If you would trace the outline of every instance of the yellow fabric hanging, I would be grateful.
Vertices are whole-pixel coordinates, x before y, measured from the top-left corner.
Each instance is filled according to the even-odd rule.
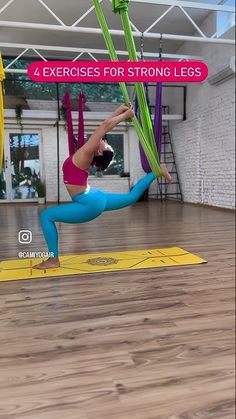
[[[1,174],[3,163],[3,156],[4,136],[4,119],[3,100],[3,88],[2,83],[5,78],[5,73],[4,73],[2,57],[0,51],[0,172]]]

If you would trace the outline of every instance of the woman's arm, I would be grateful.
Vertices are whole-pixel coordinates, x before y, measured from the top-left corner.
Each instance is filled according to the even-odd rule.
[[[123,105],[117,109],[118,114],[114,116],[114,114],[102,122],[102,123],[95,131],[81,149],[82,152],[82,150],[86,153],[90,155],[94,155],[94,154],[97,150],[100,144],[100,140],[105,136],[105,134],[109,132],[116,126],[121,122],[122,122],[131,118],[134,116],[134,112],[132,107],[129,107],[125,105]]]
[[[133,117],[134,115],[133,107],[130,107],[125,105],[121,105],[110,117],[105,120],[101,124],[90,137],[88,141],[74,154],[73,158],[76,165],[82,169],[87,170],[90,166],[92,160],[100,145],[100,140],[104,137],[106,133],[110,131],[121,122],[129,119]]]

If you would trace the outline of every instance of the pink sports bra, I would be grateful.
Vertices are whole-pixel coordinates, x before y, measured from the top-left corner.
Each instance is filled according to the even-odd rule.
[[[81,169],[74,164],[72,160],[72,156],[70,156],[64,161],[63,168],[63,179],[65,184],[68,184],[82,186],[87,186],[88,172],[85,170]]]

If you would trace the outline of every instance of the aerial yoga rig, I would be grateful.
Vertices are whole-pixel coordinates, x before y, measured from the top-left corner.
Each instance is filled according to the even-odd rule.
[[[148,84],[139,83],[135,83],[135,101],[136,115],[132,121],[140,142],[140,157],[143,170],[147,173],[153,171],[158,177],[161,171],[160,166],[160,158],[162,150],[162,138],[163,134],[162,125],[162,83],[156,83],[156,95],[154,111],[154,121],[152,124],[150,104],[148,93]],[[80,92],[79,96],[78,117],[78,139],[75,138],[72,122],[72,116],[69,92],[66,91],[62,99],[62,104],[65,109],[66,118],[68,133],[68,141],[69,155],[73,154],[76,150],[84,144],[84,124],[83,111],[86,99],[84,93]],[[113,12],[120,14],[122,24],[124,31],[125,39],[130,60],[138,62],[138,58],[129,19],[128,10],[129,0],[113,0]],[[95,10],[111,60],[118,61],[118,57],[109,30],[103,11],[100,4],[99,0],[93,0]],[[130,99],[127,87],[123,81],[119,83],[125,103],[130,103]],[[158,181],[160,198],[163,199],[163,190],[161,181]],[[141,59],[143,59],[143,36],[141,42]],[[162,52],[160,39],[159,59],[161,59]],[[167,195],[166,186],[164,182],[165,195]],[[173,159],[173,151],[171,145],[171,154]],[[166,131],[164,128],[164,140]]]

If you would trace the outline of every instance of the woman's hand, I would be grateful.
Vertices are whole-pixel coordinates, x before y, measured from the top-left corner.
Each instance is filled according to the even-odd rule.
[[[124,113],[131,108],[129,107],[131,106],[124,104],[123,104],[119,106],[111,116],[112,117],[120,115]]]
[[[135,115],[134,108],[132,104],[124,113],[124,117],[126,117],[123,119],[127,120],[132,119]]]

